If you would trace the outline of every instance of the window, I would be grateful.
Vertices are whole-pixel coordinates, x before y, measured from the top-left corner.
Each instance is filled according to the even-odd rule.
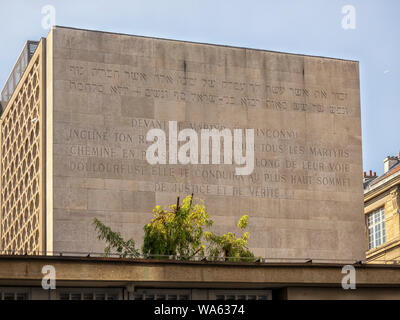
[[[91,289],[86,288],[82,289],[62,289],[58,296],[60,300],[117,300],[122,299],[122,291],[118,289],[104,289],[106,290],[98,289]]]
[[[135,291],[134,298],[136,300],[190,300],[190,290],[182,289],[138,289]]]
[[[15,288],[0,288],[0,300],[28,300],[28,293],[25,289]]]
[[[369,242],[369,249],[375,248],[381,245],[386,242],[385,225],[385,218],[384,209],[383,207],[367,215],[368,238]]]
[[[211,290],[210,292],[210,296],[212,300],[271,300],[272,298],[272,292],[269,290]]]

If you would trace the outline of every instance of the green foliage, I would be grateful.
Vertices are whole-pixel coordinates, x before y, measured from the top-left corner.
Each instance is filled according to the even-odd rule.
[[[204,205],[197,204],[193,205],[192,199],[193,195],[186,197],[183,201],[183,205],[179,207],[179,203],[170,206],[165,210],[157,205],[153,211],[153,218],[150,223],[145,225],[144,229],[145,233],[142,249],[143,254],[150,255],[171,255],[178,256],[182,259],[189,259],[196,255],[203,256],[205,247],[202,241],[204,231],[203,228],[212,225],[212,221],[209,217]]]
[[[205,208],[204,204],[193,204],[193,195],[185,197],[182,206],[179,205],[179,197],[177,203],[164,209],[159,206],[154,207],[152,220],[144,226],[144,236],[142,250],[143,255],[160,258],[173,255],[179,259],[190,259],[195,256],[203,257],[206,253],[213,260],[217,260],[221,258],[227,261],[255,261],[253,253],[248,248],[249,232],[244,232],[240,238],[236,233],[231,232],[221,235],[217,235],[210,231],[204,231],[204,228],[212,226],[213,222],[210,218]],[[135,243],[133,239],[126,241],[122,238],[121,234],[113,231],[95,218],[93,223],[98,231],[98,239],[103,240],[108,244],[104,251],[108,256],[113,249],[124,257],[137,257],[141,254],[135,247]],[[247,228],[249,218],[246,214],[238,220],[237,227],[242,231]]]
[[[111,253],[111,249],[113,249],[123,257],[139,257],[140,253],[135,247],[135,243],[133,239],[130,239],[126,241],[122,238],[121,234],[117,232],[113,232],[110,227],[108,227],[96,218],[95,218],[93,222],[95,228],[98,232],[98,240],[104,240],[108,244],[104,251],[105,251],[107,257]]]
[[[255,261],[254,255],[248,248],[248,243],[249,235],[248,231],[243,233],[242,237],[238,237],[236,233],[229,232],[229,233],[221,235],[217,235],[211,232],[205,232],[205,237],[209,244],[208,249],[208,254],[211,259],[217,260],[218,258],[222,258],[226,261]],[[241,231],[244,231],[248,224],[249,215],[243,215],[239,220],[237,224]]]

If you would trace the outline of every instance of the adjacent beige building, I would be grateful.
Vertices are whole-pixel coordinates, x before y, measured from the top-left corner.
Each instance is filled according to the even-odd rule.
[[[382,176],[377,176],[371,172],[368,175],[364,172],[364,208],[366,228],[366,244],[367,248],[366,257],[368,262],[373,263],[400,263],[400,195],[400,152],[398,157],[394,156],[389,156],[384,159],[384,172]]]
[[[152,207],[176,202],[176,197],[194,193],[196,198],[204,200],[218,232],[232,231],[239,215],[250,215],[250,246],[256,255],[281,259],[309,259],[325,261],[352,261],[365,259],[364,222],[363,210],[359,74],[358,62],[345,60],[152,38],[59,27],[54,27],[46,38],[41,40],[14,90],[2,98],[1,133],[1,251],[7,253],[32,254],[62,252],[102,252],[105,245],[97,240],[92,221],[95,216],[127,237],[133,236],[139,243],[143,233],[143,225],[150,220]],[[170,121],[177,121],[178,129],[190,128],[200,133],[202,129],[254,129],[255,141],[254,171],[248,176],[236,176],[236,164],[166,164],[150,165],[146,159],[146,151],[150,143],[145,140],[148,131],[155,128],[168,132]]]

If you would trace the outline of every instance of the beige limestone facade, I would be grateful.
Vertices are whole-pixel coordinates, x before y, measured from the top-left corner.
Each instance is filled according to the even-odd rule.
[[[214,223],[213,230],[221,232],[233,231],[239,216],[249,214],[250,247],[256,255],[281,259],[360,260],[365,259],[361,144],[359,62],[234,47],[169,40],[60,27],[54,27],[38,49],[22,81],[1,117],[2,250],[25,251],[25,240],[38,237],[31,252],[102,252],[105,244],[97,240],[92,221],[96,217],[126,237],[133,237],[140,245],[144,224],[150,220],[154,206],[174,203],[176,199],[194,193],[196,199],[204,201]],[[191,128],[200,133],[202,129],[254,129],[255,143],[254,171],[250,175],[236,176],[234,164],[180,164],[150,165],[146,159],[146,151],[151,143],[146,141],[146,133],[152,129],[163,129],[168,135],[169,121],[177,121],[178,129]],[[34,62],[38,61],[40,97],[32,103],[38,106],[39,133],[34,138],[39,155],[39,169],[33,173],[38,176],[39,204],[34,228],[24,227],[31,220],[18,220],[34,198],[32,187],[26,187],[21,179],[12,181],[19,171],[12,150],[25,123],[7,125],[14,108],[29,106],[24,97]],[[28,141],[29,147],[18,160],[33,158],[32,144]],[[31,124],[33,108],[23,118]]]
[[[384,160],[385,166],[385,171],[381,176],[377,176],[370,171],[370,175],[364,174],[365,187],[364,190],[364,207],[366,230],[366,245],[367,249],[366,254],[367,262],[377,264],[387,264],[400,263],[400,155],[388,157]],[[376,221],[377,213],[380,213],[381,217],[380,221]],[[377,230],[381,232],[377,234]]]

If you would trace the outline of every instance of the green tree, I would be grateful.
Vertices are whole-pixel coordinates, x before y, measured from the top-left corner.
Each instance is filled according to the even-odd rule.
[[[217,235],[210,231],[203,231],[207,227],[211,227],[213,223],[206,210],[204,204],[193,204],[193,194],[184,198],[182,206],[180,206],[178,197],[177,203],[169,206],[165,210],[160,206],[156,206],[153,210],[153,217],[151,221],[144,226],[144,236],[142,248],[143,255],[154,257],[174,256],[180,259],[190,259],[196,256],[203,256],[207,253],[214,260],[222,258],[228,261],[250,261],[254,260],[254,255],[248,248],[249,232],[244,232],[241,238],[235,233],[230,232],[222,235]],[[133,239],[126,241],[122,238],[121,234],[113,231],[99,220],[95,218],[93,223],[98,231],[98,239],[103,240],[108,244],[105,250],[106,255],[110,254],[112,249],[124,257],[139,257],[140,253],[135,247],[135,243]],[[249,217],[245,214],[239,221],[237,225],[243,232],[248,224]]]
[[[123,257],[139,257],[140,255],[139,251],[135,247],[135,241],[132,239],[125,241],[119,232],[115,232],[111,230],[111,228],[105,225],[99,220],[95,217],[93,223],[95,228],[98,232],[98,239],[103,240],[108,244],[104,250],[107,257],[111,253],[111,249],[113,249]]]
[[[193,205],[193,195],[185,197],[182,206],[179,205],[179,197],[176,205],[171,205],[165,210],[157,205],[153,211],[153,218],[150,223],[144,226],[145,235],[142,250],[143,254],[148,255],[170,255],[179,256],[180,259],[189,259],[196,255],[203,256],[205,251],[205,246],[202,241],[204,231],[204,227],[209,227],[213,223],[206,210],[204,204],[197,204]]]
[[[254,255],[248,248],[249,232],[244,232],[241,238],[235,233],[229,232],[226,234],[221,235],[217,235],[211,232],[205,232],[205,237],[209,244],[207,250],[210,258],[216,260],[222,258],[226,261],[254,261]],[[241,231],[244,231],[248,225],[249,218],[248,215],[243,215],[239,220],[237,224]]]

